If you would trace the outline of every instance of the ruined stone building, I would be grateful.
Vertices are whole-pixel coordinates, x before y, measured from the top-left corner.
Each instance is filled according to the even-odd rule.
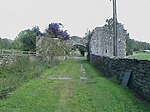
[[[93,54],[101,56],[111,57],[115,57],[113,55],[113,36],[114,38],[113,33],[113,20],[111,19],[109,20],[107,20],[105,21],[109,23],[107,24],[102,27],[97,27],[94,29],[90,38],[89,46],[90,50],[88,51],[90,51],[90,55]],[[124,58],[126,55],[126,38],[127,32],[124,28],[124,26],[120,23],[118,23],[117,26],[117,57],[122,58]]]

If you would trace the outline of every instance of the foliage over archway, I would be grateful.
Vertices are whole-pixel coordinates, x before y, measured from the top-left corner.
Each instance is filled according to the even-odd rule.
[[[47,33],[53,36],[51,37],[54,38],[58,38],[62,40],[68,40],[70,38],[68,32],[67,34],[67,30],[63,30],[63,25],[60,23],[52,23],[47,26],[49,27],[45,29],[45,33]]]

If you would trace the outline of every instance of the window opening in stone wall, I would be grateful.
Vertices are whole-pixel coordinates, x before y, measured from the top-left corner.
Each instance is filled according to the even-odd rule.
[[[121,39],[119,39],[119,43],[121,43]]]

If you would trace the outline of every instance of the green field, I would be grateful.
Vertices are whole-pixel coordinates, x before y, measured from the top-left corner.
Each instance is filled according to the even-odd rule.
[[[149,54],[147,53],[136,53],[138,54],[134,54],[128,57],[131,58],[144,60],[150,60],[150,52]]]
[[[35,78],[21,86],[15,91],[9,94],[8,98],[4,100],[0,100],[0,112],[149,112],[150,108],[150,105],[136,98],[132,93],[102,76],[102,75],[93,68],[87,61],[83,60],[68,60],[52,68],[47,70],[39,77]],[[49,80],[49,77],[65,77],[63,76],[73,78],[70,80]],[[80,78],[84,74],[89,80],[81,80]],[[85,75],[81,70],[81,63],[85,69]]]

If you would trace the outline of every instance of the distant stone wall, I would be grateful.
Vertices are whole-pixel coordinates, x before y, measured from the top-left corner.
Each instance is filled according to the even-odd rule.
[[[5,63],[5,64],[9,63],[13,63],[16,59],[16,56],[5,56],[1,55],[0,58],[0,65]]]
[[[105,57],[103,57],[95,55],[91,55],[90,60],[90,61],[96,68],[97,69],[103,73],[106,77],[114,78],[115,79],[120,83],[122,82],[123,77],[126,70],[132,70],[130,79],[128,85],[129,88],[139,94],[139,96],[150,101],[150,61],[145,60],[127,59],[117,59]]]
[[[93,31],[91,37],[89,41],[90,54],[94,54],[96,55],[109,57],[113,57],[113,40],[114,36],[113,29],[113,20],[111,19],[109,20],[107,20],[105,21],[109,23],[107,24],[102,27],[96,27]],[[124,58],[126,55],[126,38],[127,32],[124,28],[124,26],[120,23],[118,23],[117,26],[117,57]]]
[[[29,58],[32,62],[36,57],[33,55],[21,55],[23,56],[19,55],[0,55],[0,65],[13,63],[18,59],[16,58],[23,57],[29,57]]]

